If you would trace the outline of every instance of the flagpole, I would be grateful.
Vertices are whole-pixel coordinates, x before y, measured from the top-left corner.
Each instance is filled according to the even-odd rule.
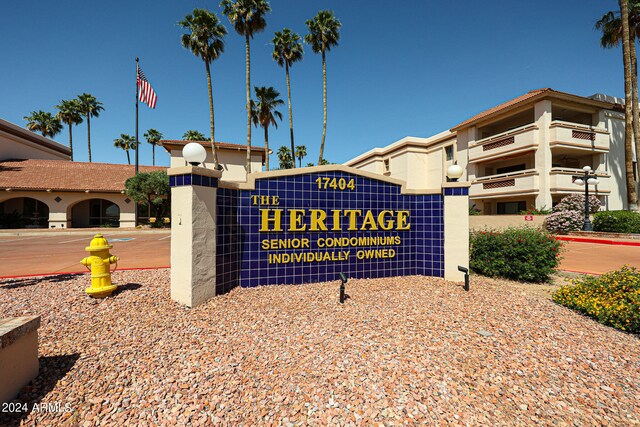
[[[136,143],[135,156],[135,175],[139,174],[139,152],[138,145],[139,147],[138,130],[138,97],[139,99],[138,71],[139,66],[138,63],[140,58],[136,57],[136,90],[135,97],[136,101],[135,116],[135,139]],[[139,203],[135,202],[135,226],[138,227],[138,204]]]

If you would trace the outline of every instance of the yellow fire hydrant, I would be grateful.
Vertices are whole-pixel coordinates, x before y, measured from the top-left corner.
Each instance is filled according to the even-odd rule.
[[[112,285],[111,278],[110,264],[116,264],[116,269],[119,257],[110,255],[109,251],[113,246],[108,244],[108,241],[104,238],[102,234],[96,234],[89,244],[91,245],[84,249],[91,255],[79,261],[91,271],[91,286],[84,291],[91,296],[97,298],[103,298],[109,296],[117,287],[117,285]]]

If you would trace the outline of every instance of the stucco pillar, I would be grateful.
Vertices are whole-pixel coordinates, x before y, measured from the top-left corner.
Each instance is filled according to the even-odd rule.
[[[538,128],[535,132],[537,137],[538,147],[535,153],[535,169],[539,172],[538,181],[538,185],[539,193],[536,198],[535,204],[538,209],[544,208],[549,209],[552,207],[552,199],[550,191],[550,170],[552,166],[552,155],[550,145],[550,126],[552,118],[552,105],[550,100],[543,100],[535,104],[534,111],[535,123]]]
[[[442,184],[442,189],[444,201],[444,279],[454,281],[464,281],[464,273],[458,271],[458,266],[469,267],[469,217],[468,213],[469,203],[469,199],[468,195],[470,183],[466,182],[451,182]]]
[[[216,200],[218,180],[221,176],[222,172],[199,167],[185,166],[168,169],[171,191],[171,299],[190,307],[194,307],[205,302],[216,294]]]

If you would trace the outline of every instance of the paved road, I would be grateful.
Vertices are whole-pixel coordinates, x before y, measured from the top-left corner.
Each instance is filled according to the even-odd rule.
[[[40,235],[12,236],[0,236],[0,277],[58,273],[87,272],[86,268],[79,261],[90,254],[83,249],[88,246],[92,238],[91,234],[85,235],[49,233],[44,233]],[[122,258],[118,263],[118,268],[145,268],[168,267],[170,263],[170,231],[150,233],[136,231],[122,234],[121,232],[110,234],[105,230],[104,235],[113,246],[111,253]]]
[[[0,235],[0,277],[34,275],[53,273],[71,273],[88,271],[78,262],[89,254],[83,250],[89,245],[92,235],[90,230],[83,235],[78,234],[42,233],[37,235],[29,234],[22,236]],[[152,233],[135,230],[130,232],[122,231],[104,232],[105,237],[115,246],[110,253],[121,257],[118,268],[147,268],[168,267],[170,263],[170,231],[156,231]],[[640,246],[629,246],[572,242],[564,242],[565,250],[560,268],[567,271],[599,274],[616,269],[626,264],[640,268]]]

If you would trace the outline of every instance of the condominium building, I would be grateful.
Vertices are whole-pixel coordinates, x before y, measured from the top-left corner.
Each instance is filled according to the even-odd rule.
[[[624,155],[624,100],[600,94],[589,97],[584,97],[545,88],[532,91],[480,113],[444,132],[430,138],[407,137],[384,148],[377,148],[346,162],[346,165],[401,178],[416,186],[436,187],[444,180],[447,166],[456,161],[466,171],[461,179],[470,181],[470,204],[484,214],[515,214],[532,207],[549,209],[566,195],[583,192],[584,188],[574,183],[576,175],[582,172],[583,166],[589,166],[597,173],[599,184],[590,188],[608,210],[627,209]]]

